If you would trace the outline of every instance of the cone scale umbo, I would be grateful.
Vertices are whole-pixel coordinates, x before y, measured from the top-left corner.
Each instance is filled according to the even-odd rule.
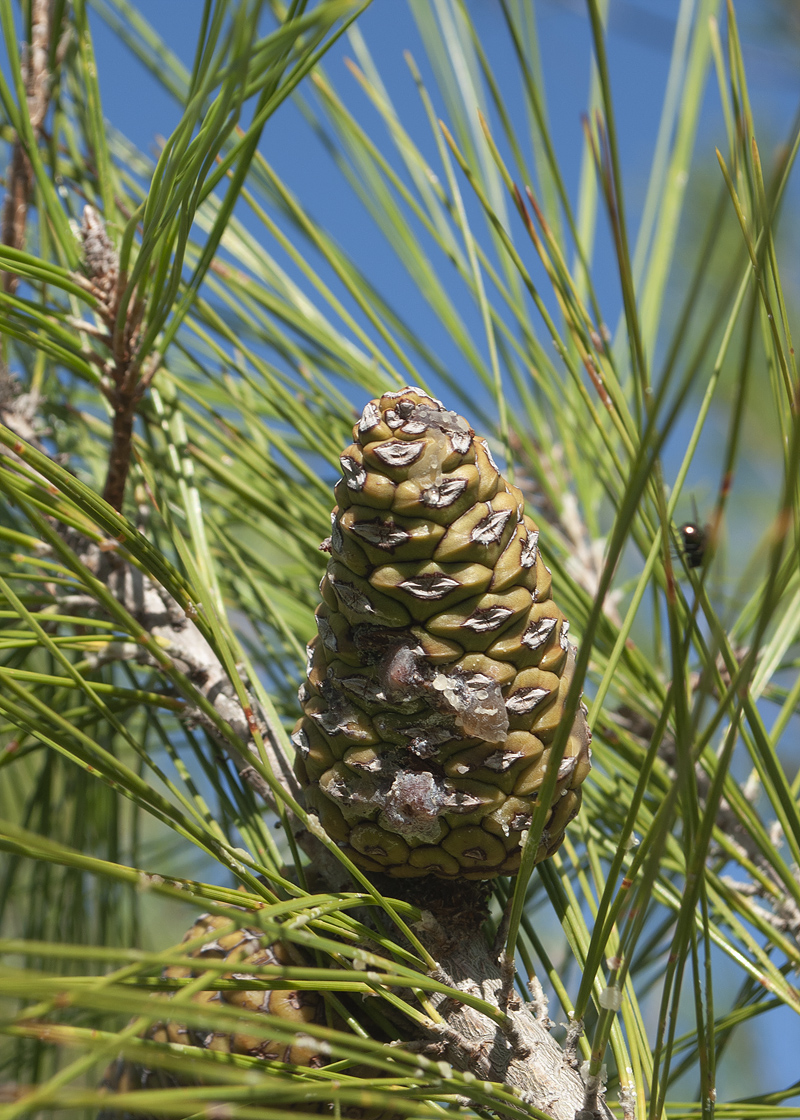
[[[568,623],[550,596],[551,576],[539,553],[537,525],[524,513],[521,492],[502,478],[487,446],[461,417],[417,388],[406,388],[369,402],[354,429],[354,442],[341,456],[343,478],[336,484],[331,536],[322,546],[331,553],[316,615],[318,633],[308,647],[307,677],[299,692],[304,715],[294,730],[296,769],[309,807],[329,834],[362,869],[392,876],[485,879],[516,872],[574,669],[575,647],[568,642]],[[580,787],[590,768],[590,736],[582,704],[572,725],[537,860],[554,854],[580,804]]]

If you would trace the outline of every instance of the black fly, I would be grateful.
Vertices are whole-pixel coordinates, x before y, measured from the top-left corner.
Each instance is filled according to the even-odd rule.
[[[689,568],[697,568],[702,566],[707,542],[706,530],[695,522],[687,522],[681,526],[679,530],[686,562]]]

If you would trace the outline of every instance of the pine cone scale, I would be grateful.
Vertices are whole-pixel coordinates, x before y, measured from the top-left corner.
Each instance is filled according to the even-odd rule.
[[[368,402],[353,431],[354,441],[341,456],[343,478],[336,484],[331,536],[322,546],[331,553],[316,615],[318,635],[310,644],[308,675],[300,693],[304,715],[294,732],[298,773],[309,806],[330,834],[362,869],[397,877],[490,878],[518,870],[521,846],[547,769],[550,745],[562,718],[575,663],[566,621],[551,598],[551,578],[540,553],[538,527],[524,512],[522,494],[501,477],[485,441],[476,437],[466,421],[418,389],[407,388]],[[590,766],[589,735],[583,708],[575,716],[537,859],[554,853],[580,803],[580,786]]]

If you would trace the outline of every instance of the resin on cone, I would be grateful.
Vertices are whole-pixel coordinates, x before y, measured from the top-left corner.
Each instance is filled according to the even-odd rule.
[[[575,647],[568,642],[568,623],[551,597],[551,576],[539,553],[537,525],[524,513],[522,493],[500,475],[487,445],[463,418],[417,388],[407,388],[368,402],[354,430],[354,442],[341,456],[343,478],[336,484],[331,536],[322,546],[331,554],[316,615],[318,634],[309,645],[307,675],[299,693],[304,715],[295,729],[296,769],[310,810],[317,814],[326,831],[362,869],[392,876],[485,879],[516,872],[574,669]],[[590,768],[590,737],[582,704],[573,722],[537,860],[554,854],[580,804],[580,787]]]

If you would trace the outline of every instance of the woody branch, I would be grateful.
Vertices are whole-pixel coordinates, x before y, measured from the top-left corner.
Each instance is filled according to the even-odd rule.
[[[27,108],[34,140],[38,140],[48,108],[51,76],[48,67],[48,55],[51,27],[50,0],[33,0],[31,14],[31,43],[23,45],[22,76],[26,92]],[[2,220],[2,243],[14,249],[24,249],[29,204],[32,190],[32,172],[30,159],[21,140],[18,136],[13,145],[6,180],[6,190]],[[15,294],[19,279],[15,273],[3,272],[3,288],[7,293]]]

